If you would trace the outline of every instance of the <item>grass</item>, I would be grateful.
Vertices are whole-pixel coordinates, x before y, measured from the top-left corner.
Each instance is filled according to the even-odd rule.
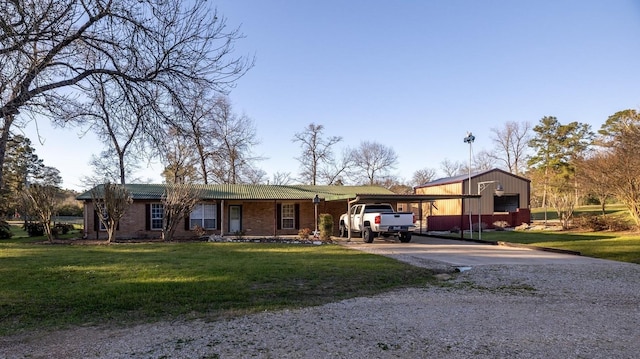
[[[597,232],[579,232],[574,230],[564,231],[538,230],[529,230],[525,231],[483,231],[482,236],[483,241],[498,242],[505,242],[568,250],[578,252],[583,255],[598,258],[640,264],[640,233],[603,231]],[[620,204],[608,204],[605,210],[607,216],[630,222],[630,218],[625,206]],[[574,212],[574,216],[590,214],[601,215],[601,209],[600,205],[578,206]],[[538,222],[544,220],[544,210],[540,208],[535,208],[531,210],[533,220]],[[557,214],[551,207],[547,212],[547,220],[557,222]],[[451,234],[450,237],[460,238],[460,234]],[[477,238],[476,232],[473,238]]]
[[[595,232],[577,233],[568,231],[488,231],[482,233],[482,239],[488,241],[500,241],[513,243],[526,244],[543,247],[562,249],[580,252],[583,255],[593,257],[640,264],[640,233]]]
[[[334,245],[317,246],[256,243],[161,243],[102,245],[55,245],[35,243],[31,237],[0,241],[0,336],[35,329],[61,328],[74,325],[127,324],[177,318],[210,318],[289,307],[317,305],[345,298],[370,295],[400,287],[422,285],[433,281],[432,273],[389,258],[368,254]]]
[[[585,214],[594,214],[601,215],[601,205],[586,205],[584,206],[580,206],[575,208],[574,212],[574,216],[579,216]],[[628,215],[627,209],[624,205],[620,204],[607,204],[605,207],[605,213],[608,215],[614,214],[615,215]],[[544,208],[532,208],[531,213],[532,219],[537,221],[544,220]],[[550,206],[547,210],[547,220],[557,220],[558,216],[556,210]]]

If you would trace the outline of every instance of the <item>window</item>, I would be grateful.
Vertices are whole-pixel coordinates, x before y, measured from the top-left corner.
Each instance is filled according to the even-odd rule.
[[[197,204],[192,211],[190,215],[190,220],[189,225],[191,229],[196,228],[194,227],[199,226],[205,229],[217,229],[217,222],[216,224],[217,213],[216,204]]]
[[[95,215],[95,219],[97,222],[100,231],[106,231],[107,229],[105,225],[100,219],[100,214],[99,216],[97,212]],[[99,212],[101,212],[104,217],[106,223],[107,221],[108,223],[108,214],[106,211],[106,207],[103,202],[100,206]]]
[[[518,194],[514,195],[503,195],[502,197],[494,196],[494,212],[517,212],[519,205],[519,195]]]
[[[164,209],[162,204],[151,204],[150,214],[151,216],[150,220],[151,218],[150,228],[153,230],[161,230],[163,225],[163,223]]]
[[[281,223],[282,229],[295,229],[295,208],[294,204],[282,204],[282,212]]]

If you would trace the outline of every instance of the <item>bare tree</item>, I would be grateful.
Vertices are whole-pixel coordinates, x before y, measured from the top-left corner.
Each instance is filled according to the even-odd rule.
[[[214,115],[214,108],[216,105],[216,100],[211,98],[208,94],[207,89],[200,88],[196,91],[192,97],[186,99],[185,107],[177,108],[175,116],[183,118],[182,122],[182,127],[173,129],[168,135],[177,137],[174,141],[182,143],[189,143],[184,147],[193,146],[192,155],[196,157],[197,169],[200,179],[204,184],[208,184],[211,170],[210,168],[212,153],[215,146],[216,135],[214,127],[215,120]],[[177,158],[167,158],[167,167],[175,167]],[[185,153],[180,157],[185,160],[189,155]]]
[[[464,173],[468,171],[467,167],[464,163],[457,161],[452,161],[446,158],[440,163],[440,167],[444,173],[446,177],[450,177],[458,175]]]
[[[267,172],[259,168],[253,167],[247,167],[243,172],[243,183],[254,184],[264,184],[267,180]]]
[[[599,151],[592,154],[590,157],[578,160],[577,165],[580,176],[577,176],[579,185],[581,189],[595,198],[600,202],[602,215],[605,216],[606,212],[606,201],[614,196],[611,186],[610,173],[616,172],[614,165],[616,161],[612,154],[606,151]]]
[[[166,183],[174,184],[189,183],[196,183],[198,176],[196,166],[197,161],[193,155],[193,149],[190,142],[183,136],[177,135],[178,131],[173,129],[168,137],[166,146],[167,152],[165,156],[165,167],[162,174],[165,179]]]
[[[422,185],[431,181],[436,177],[436,170],[434,169],[428,168],[424,168],[414,172],[412,179],[412,183],[413,187]]]
[[[606,186],[615,196],[620,201],[626,206],[632,219],[634,220],[636,227],[640,228],[640,155],[640,141],[640,113],[633,109],[628,109],[617,112],[609,117],[599,130],[598,143],[607,153],[607,166],[603,168],[604,174],[607,178]]]
[[[293,181],[289,172],[274,172],[272,176],[271,184],[274,185],[288,185],[292,183]]]
[[[255,126],[252,120],[245,115],[238,116],[234,113],[228,97],[221,96],[216,99],[213,111],[213,134],[215,143],[211,153],[212,166],[210,166],[213,174],[214,180],[221,183],[237,183],[250,182],[256,178],[261,178],[260,171],[256,171],[255,162],[262,158],[252,155],[252,148],[259,144],[256,134]]]
[[[81,180],[86,187],[91,187],[97,183],[104,183],[108,182],[115,183],[119,183],[121,178],[120,175],[119,161],[117,156],[113,156],[112,152],[106,150],[97,155],[92,155],[90,161],[88,163],[92,171],[92,175],[83,176]],[[133,177],[133,173],[139,169],[139,164],[131,161],[125,161],[124,163],[125,176],[132,182],[136,182],[140,181],[140,177]]]
[[[136,163],[143,158],[145,151],[145,139],[161,137],[164,130],[161,125],[157,124],[154,120],[153,112],[146,110],[152,106],[148,101],[153,101],[154,99],[136,97],[129,94],[126,85],[103,74],[96,74],[88,77],[85,89],[85,94],[89,100],[84,103],[75,103],[64,115],[64,122],[72,121],[79,125],[90,126],[107,148],[107,157],[117,157],[117,179],[120,184],[126,184],[126,176],[132,167],[129,163]],[[160,141],[150,141],[154,143]]]
[[[163,210],[163,216],[162,237],[163,241],[172,241],[176,230],[180,224],[184,222],[185,216],[189,215],[200,199],[200,191],[189,185],[173,184],[167,186],[162,198]]]
[[[349,178],[353,176],[353,172],[351,169],[354,164],[353,150],[349,148],[344,148],[339,158],[338,159],[330,158],[319,170],[319,177],[328,185],[334,185],[338,183],[343,183],[345,178]]]
[[[296,133],[292,141],[299,142],[303,153],[296,159],[300,162],[301,168],[300,174],[302,181],[313,185],[317,184],[319,176],[321,172],[320,167],[333,159],[332,147],[343,139],[338,136],[332,136],[328,138],[323,137],[324,126],[312,123],[307,126],[303,132]]]
[[[514,174],[521,175],[526,165],[527,157],[528,144],[531,138],[531,124],[528,122],[521,122],[510,121],[505,123],[503,128],[492,128],[491,130],[493,133],[492,139],[496,147],[489,155],[502,164],[505,169]]]
[[[107,183],[95,187],[90,191],[95,212],[100,222],[107,232],[107,242],[110,243],[114,240],[119,220],[122,218],[132,202],[132,198],[125,186],[113,183]]]
[[[359,181],[368,183],[370,185],[379,184],[385,181],[389,176],[389,172],[394,169],[397,163],[398,157],[393,149],[382,144],[375,142],[363,141],[358,148],[353,151],[354,164],[354,168],[365,176],[366,181]]]
[[[224,18],[216,13],[205,0],[186,2],[175,0],[97,0],[89,2],[81,0],[24,0],[20,1],[3,1],[0,13],[0,145],[0,186],[2,186],[2,172],[8,136],[12,127],[20,125],[25,117],[43,114],[52,118],[66,118],[69,108],[78,108],[77,103],[85,100],[88,81],[92,76],[103,75],[122,85],[130,96],[150,105],[146,110],[171,125],[175,119],[166,114],[173,105],[181,106],[184,96],[197,87],[207,87],[219,92],[224,92],[253,65],[251,60],[230,57],[235,43],[241,36],[237,29],[228,29]]]
[[[264,181],[265,172],[256,167],[256,162],[263,158],[253,155],[253,148],[259,144],[256,133],[254,122],[246,115],[238,115],[234,112],[229,98],[225,96],[208,97],[206,90],[199,90],[195,96],[187,101],[188,108],[183,108],[176,112],[176,116],[182,118],[182,126],[173,129],[169,134],[171,147],[168,152],[171,156],[165,158],[166,169],[176,169],[180,162],[190,162],[189,166],[195,166],[202,182],[206,184],[211,182],[222,183],[260,183]],[[181,155],[177,156],[177,143],[188,151],[180,151]],[[196,182],[198,178],[194,177],[191,182]]]
[[[51,185],[46,185],[34,184],[25,188],[24,195],[26,200],[28,213],[34,213],[43,227],[49,242],[53,242],[53,234],[51,224],[51,219],[56,208],[58,188]]]
[[[484,171],[489,170],[495,168],[495,160],[491,154],[485,150],[481,150],[474,156],[472,166],[472,172],[477,171]],[[465,168],[465,173],[468,173],[468,168]],[[468,167],[468,163],[467,165],[464,167]]]
[[[394,176],[387,176],[384,180],[378,183],[379,185],[388,189],[394,193],[399,194],[413,194],[413,187],[403,182],[398,178]]]

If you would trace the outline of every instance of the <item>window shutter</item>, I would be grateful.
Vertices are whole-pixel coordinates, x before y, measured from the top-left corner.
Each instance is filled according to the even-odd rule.
[[[150,219],[151,215],[151,208],[150,204],[145,204],[145,229],[150,231],[151,227]]]
[[[282,219],[282,206],[283,205],[279,204],[277,206],[277,228],[278,230],[282,228],[282,223],[281,225]]]
[[[99,226],[99,220],[97,212],[94,206],[93,219],[94,220],[93,227],[94,231],[98,231],[100,227]]]
[[[189,231],[191,229],[190,226],[190,215],[186,214],[188,215],[185,215],[184,229],[187,231]]]
[[[221,216],[222,212],[221,203],[219,202],[217,203],[216,204],[216,229],[220,229],[221,227],[221,220],[222,220]]]
[[[295,204],[294,207],[294,227],[295,229],[299,229],[300,225],[299,216],[300,209],[300,205],[299,204]]]

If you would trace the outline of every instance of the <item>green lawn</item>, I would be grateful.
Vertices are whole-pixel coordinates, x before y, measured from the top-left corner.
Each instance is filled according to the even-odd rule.
[[[640,264],[640,233],[616,232],[609,232],[605,231],[597,232],[551,231],[486,231],[482,233],[482,239],[488,241],[498,241],[577,251],[586,256]],[[607,217],[628,221],[630,220],[626,207],[620,204],[608,204],[605,209]],[[574,216],[590,215],[601,215],[601,209],[600,205],[578,206],[574,212]],[[544,219],[544,210],[540,208],[535,208],[531,210],[533,220],[538,222]],[[547,220],[552,221],[557,220],[557,213],[550,207],[547,211]],[[455,238],[459,238],[459,234],[454,234]],[[478,238],[476,232],[473,238]]]
[[[570,250],[579,252],[583,255],[593,257],[640,264],[640,234],[636,233],[632,234],[611,232],[585,232],[577,233],[569,231],[484,231],[482,234],[482,239],[488,241],[499,241],[532,245],[537,246]],[[477,239],[477,232],[473,237]]]
[[[585,206],[579,206],[575,208],[574,212],[574,216],[579,216],[585,214],[592,214],[601,215],[601,205],[587,205]],[[621,204],[609,204],[605,206],[605,213],[608,215],[624,215],[628,216],[627,208]],[[544,208],[531,208],[531,215],[533,220],[544,220]],[[554,208],[550,207],[547,210],[547,220],[558,220],[558,215]]]
[[[287,307],[316,305],[346,298],[373,294],[399,287],[423,285],[434,280],[428,269],[417,268],[395,260],[348,249],[335,245],[316,246],[255,243],[163,243],[96,245],[57,245],[34,243],[29,237],[0,241],[0,335],[38,328],[54,328],[72,325],[101,324],[126,324],[164,319],[201,317],[210,318]]]

